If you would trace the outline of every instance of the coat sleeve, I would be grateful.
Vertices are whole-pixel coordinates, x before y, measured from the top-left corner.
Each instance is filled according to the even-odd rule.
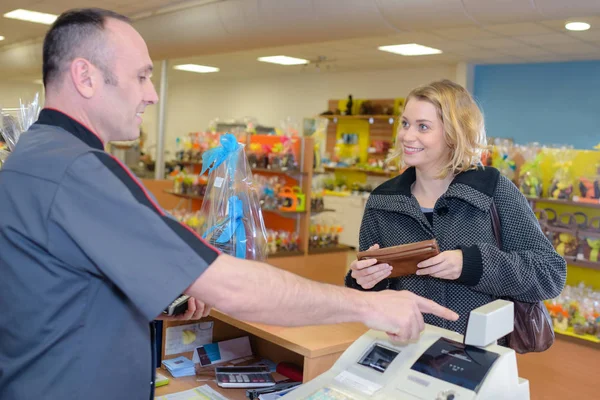
[[[561,293],[566,281],[566,262],[554,249],[551,243],[543,233],[537,220],[526,199],[514,184],[504,176],[500,176],[494,197],[500,220],[502,244],[502,250],[494,244],[484,243],[463,247],[463,273],[459,280],[476,290],[500,297],[506,297],[525,302],[535,302],[556,297]]]
[[[374,244],[381,244],[381,231],[376,219],[375,212],[373,209],[369,208],[369,200],[367,203],[361,224],[359,236],[359,250],[362,251],[366,250]],[[352,270],[349,270],[345,278],[345,286],[364,291],[368,289],[363,289],[351,275]],[[390,279],[386,278],[377,284],[372,288],[367,290],[374,291],[379,291],[387,289],[390,287]]]

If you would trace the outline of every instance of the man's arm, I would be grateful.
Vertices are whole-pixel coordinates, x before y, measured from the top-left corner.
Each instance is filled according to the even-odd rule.
[[[234,317],[250,321],[276,325],[295,326],[325,324],[347,322],[361,322],[371,328],[388,332],[392,336],[402,340],[415,339],[423,328],[422,313],[431,313],[450,320],[455,320],[459,317],[453,312],[429,300],[424,299],[409,292],[388,291],[378,292],[362,292],[352,289],[314,282],[277,268],[258,262],[237,259],[227,255],[220,255],[200,277],[185,292]]]

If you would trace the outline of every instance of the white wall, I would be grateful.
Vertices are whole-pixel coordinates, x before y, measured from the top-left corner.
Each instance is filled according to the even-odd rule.
[[[346,98],[350,93],[356,98],[392,98],[406,96],[410,90],[419,85],[441,78],[457,79],[457,69],[455,65],[443,65],[435,67],[338,73],[326,73],[237,80],[205,79],[201,76],[191,75],[188,82],[173,81],[169,85],[166,118],[166,128],[165,149],[169,152],[164,159],[170,159],[174,156],[175,139],[190,132],[206,130],[210,121],[217,117],[222,119],[255,116],[262,125],[279,126],[281,120],[289,116],[301,122],[302,118],[316,115],[327,109],[328,100]],[[155,144],[156,130],[156,105],[147,110],[143,125],[148,134],[147,145]],[[156,79],[157,91],[159,83]]]

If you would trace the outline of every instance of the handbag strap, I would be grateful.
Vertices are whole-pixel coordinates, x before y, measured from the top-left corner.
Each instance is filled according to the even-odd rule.
[[[500,222],[499,215],[494,201],[493,198],[491,204],[490,208],[490,212],[492,221],[492,227],[494,235],[497,245],[499,249],[502,249],[502,246]]]

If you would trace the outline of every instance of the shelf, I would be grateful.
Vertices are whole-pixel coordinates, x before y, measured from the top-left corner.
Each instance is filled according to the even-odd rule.
[[[324,209],[320,210],[311,210],[311,215],[313,215],[325,212],[334,212],[337,210],[331,209]]]
[[[164,192],[181,198],[192,199],[199,200],[201,200],[205,197],[201,196],[191,195],[179,193],[175,192],[171,190],[164,190]]]
[[[268,263],[268,259],[275,258],[291,257],[298,256],[303,256],[304,252],[297,250],[299,251],[281,251],[267,255],[267,261]]]
[[[271,213],[280,215],[285,217],[289,217],[306,214],[308,212],[304,211],[283,211],[272,209],[262,209],[263,214],[264,213]]]
[[[319,248],[309,248],[308,253],[309,255],[320,254],[332,253],[341,252],[351,251],[355,250],[354,247],[345,245],[337,245],[339,246],[334,246]]]
[[[595,348],[600,350],[600,339],[593,335],[579,335],[575,334],[573,328],[569,327],[566,331],[559,330],[554,328],[557,338],[558,338],[581,344]]]
[[[368,175],[377,176],[383,176],[387,177],[396,176],[397,172],[393,171],[389,171],[373,170],[366,169],[354,167],[324,167],[325,171],[332,172],[337,172],[335,171],[344,172],[357,172],[364,173]]]
[[[188,161],[175,160],[175,163],[177,163],[185,165],[202,165],[202,162]]]
[[[330,120],[338,119],[339,120],[367,120],[371,119],[378,120],[387,120],[396,118],[398,116],[392,115],[352,115],[348,116],[344,115],[321,115],[320,117],[329,119]]]
[[[542,198],[532,197],[526,196],[527,200],[533,202],[547,203],[564,205],[576,207],[591,208],[600,209],[600,203],[577,202],[579,201],[567,200],[558,199]]]
[[[281,174],[285,174],[293,176],[296,175],[306,175],[308,174],[299,170],[282,170],[263,168],[251,168],[252,172],[261,173],[261,172],[266,173]]]
[[[600,262],[595,262],[584,260],[579,260],[573,257],[568,257],[568,255],[565,259],[568,265],[580,267],[585,268],[592,269],[600,271]]]

